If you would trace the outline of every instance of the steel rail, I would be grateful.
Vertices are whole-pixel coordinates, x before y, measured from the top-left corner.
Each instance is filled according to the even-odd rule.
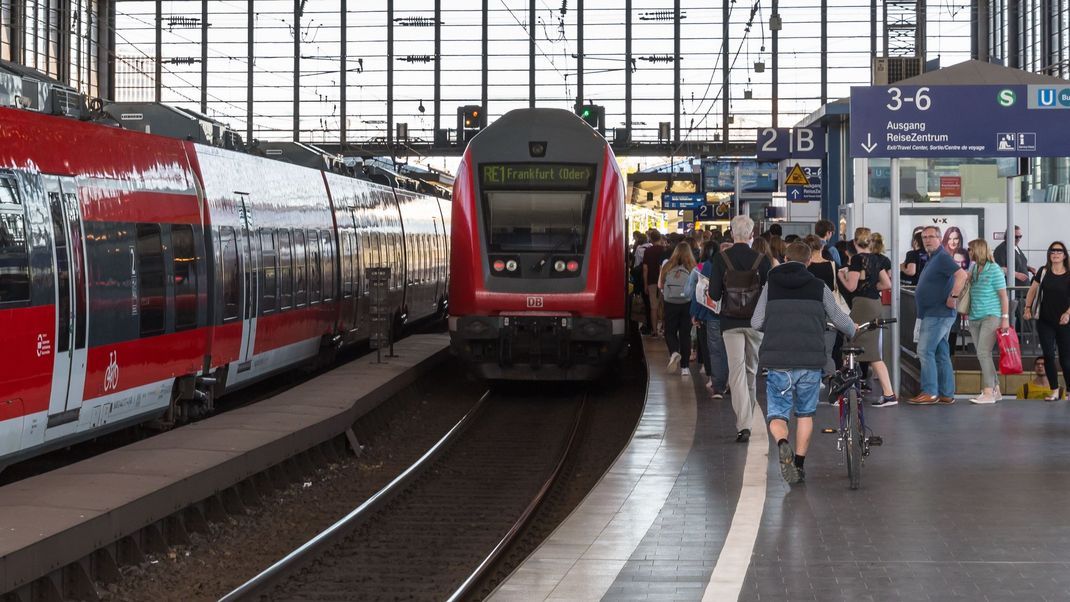
[[[560,475],[568,458],[572,454],[580,427],[583,421],[588,396],[585,394],[577,411],[573,425],[567,441],[562,450],[555,467],[534,498],[511,528],[487,556],[455,591],[446,602],[457,602],[470,596],[474,588],[486,575],[489,570],[509,546],[513,543],[539,507]]]
[[[414,463],[389,483],[344,517],[251,579],[221,598],[219,602],[233,602],[265,593],[299,566],[348,533],[361,521],[383,507],[393,496],[407,486],[451,444],[465,431],[485,404],[491,392],[487,390],[472,409]]]

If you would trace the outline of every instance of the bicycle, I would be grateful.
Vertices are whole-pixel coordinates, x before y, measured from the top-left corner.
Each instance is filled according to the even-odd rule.
[[[883,442],[882,438],[875,435],[866,427],[862,401],[862,374],[857,358],[865,351],[860,346],[846,345],[840,349],[844,357],[843,364],[832,377],[830,384],[831,391],[836,397],[839,410],[839,425],[837,443],[837,451],[844,451],[850,487],[854,491],[861,485],[861,472],[864,459],[869,455],[871,446],[880,446]],[[895,323],[896,319],[879,319],[860,325],[856,333],[856,337],[860,334]],[[826,428],[824,432],[837,432]]]

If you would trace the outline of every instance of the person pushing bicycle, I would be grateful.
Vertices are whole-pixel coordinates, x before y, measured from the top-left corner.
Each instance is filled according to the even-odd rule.
[[[786,249],[786,262],[769,271],[768,280],[760,295],[751,323],[752,328],[765,333],[759,352],[759,365],[768,370],[766,385],[768,406],[766,420],[770,433],[777,442],[781,474],[789,485],[805,481],[804,464],[813,430],[813,419],[819,399],[821,378],[829,351],[826,347],[824,332],[829,322],[847,337],[854,337],[857,328],[849,316],[838,307],[831,290],[819,279],[806,270],[812,256],[809,246],[801,242],[794,242]],[[795,449],[789,443],[789,413],[793,411],[797,419]]]

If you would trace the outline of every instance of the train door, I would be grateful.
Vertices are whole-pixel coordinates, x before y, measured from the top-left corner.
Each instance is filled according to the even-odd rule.
[[[348,242],[343,248],[343,253],[348,254],[342,260],[344,294],[343,301],[344,329],[350,332],[359,332],[362,313],[362,302],[360,282],[362,247],[362,237],[355,208],[347,207],[344,211],[343,219],[339,223],[340,238],[344,237]]]
[[[47,425],[53,427],[78,420],[84,392],[87,357],[87,294],[86,261],[83,227],[76,187],[72,179],[49,177],[45,181],[53,232],[53,280],[55,295],[56,331],[53,375]],[[109,391],[111,372],[110,366],[105,378],[104,390]]]
[[[238,199],[238,206],[240,237],[239,247],[241,260],[243,291],[242,334],[237,370],[239,374],[249,370],[254,352],[257,308],[259,294],[257,273],[259,261],[259,254],[256,250],[256,237],[249,206],[250,202],[248,193],[236,192]]]

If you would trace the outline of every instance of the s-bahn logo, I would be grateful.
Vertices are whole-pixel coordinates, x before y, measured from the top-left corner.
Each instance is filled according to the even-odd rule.
[[[544,307],[544,298],[540,296],[528,296],[526,299],[526,307],[530,309],[540,309]]]
[[[109,363],[105,373],[104,386],[104,391],[115,390],[117,389],[119,377],[119,368],[117,362],[117,351],[111,351],[109,354]]]

